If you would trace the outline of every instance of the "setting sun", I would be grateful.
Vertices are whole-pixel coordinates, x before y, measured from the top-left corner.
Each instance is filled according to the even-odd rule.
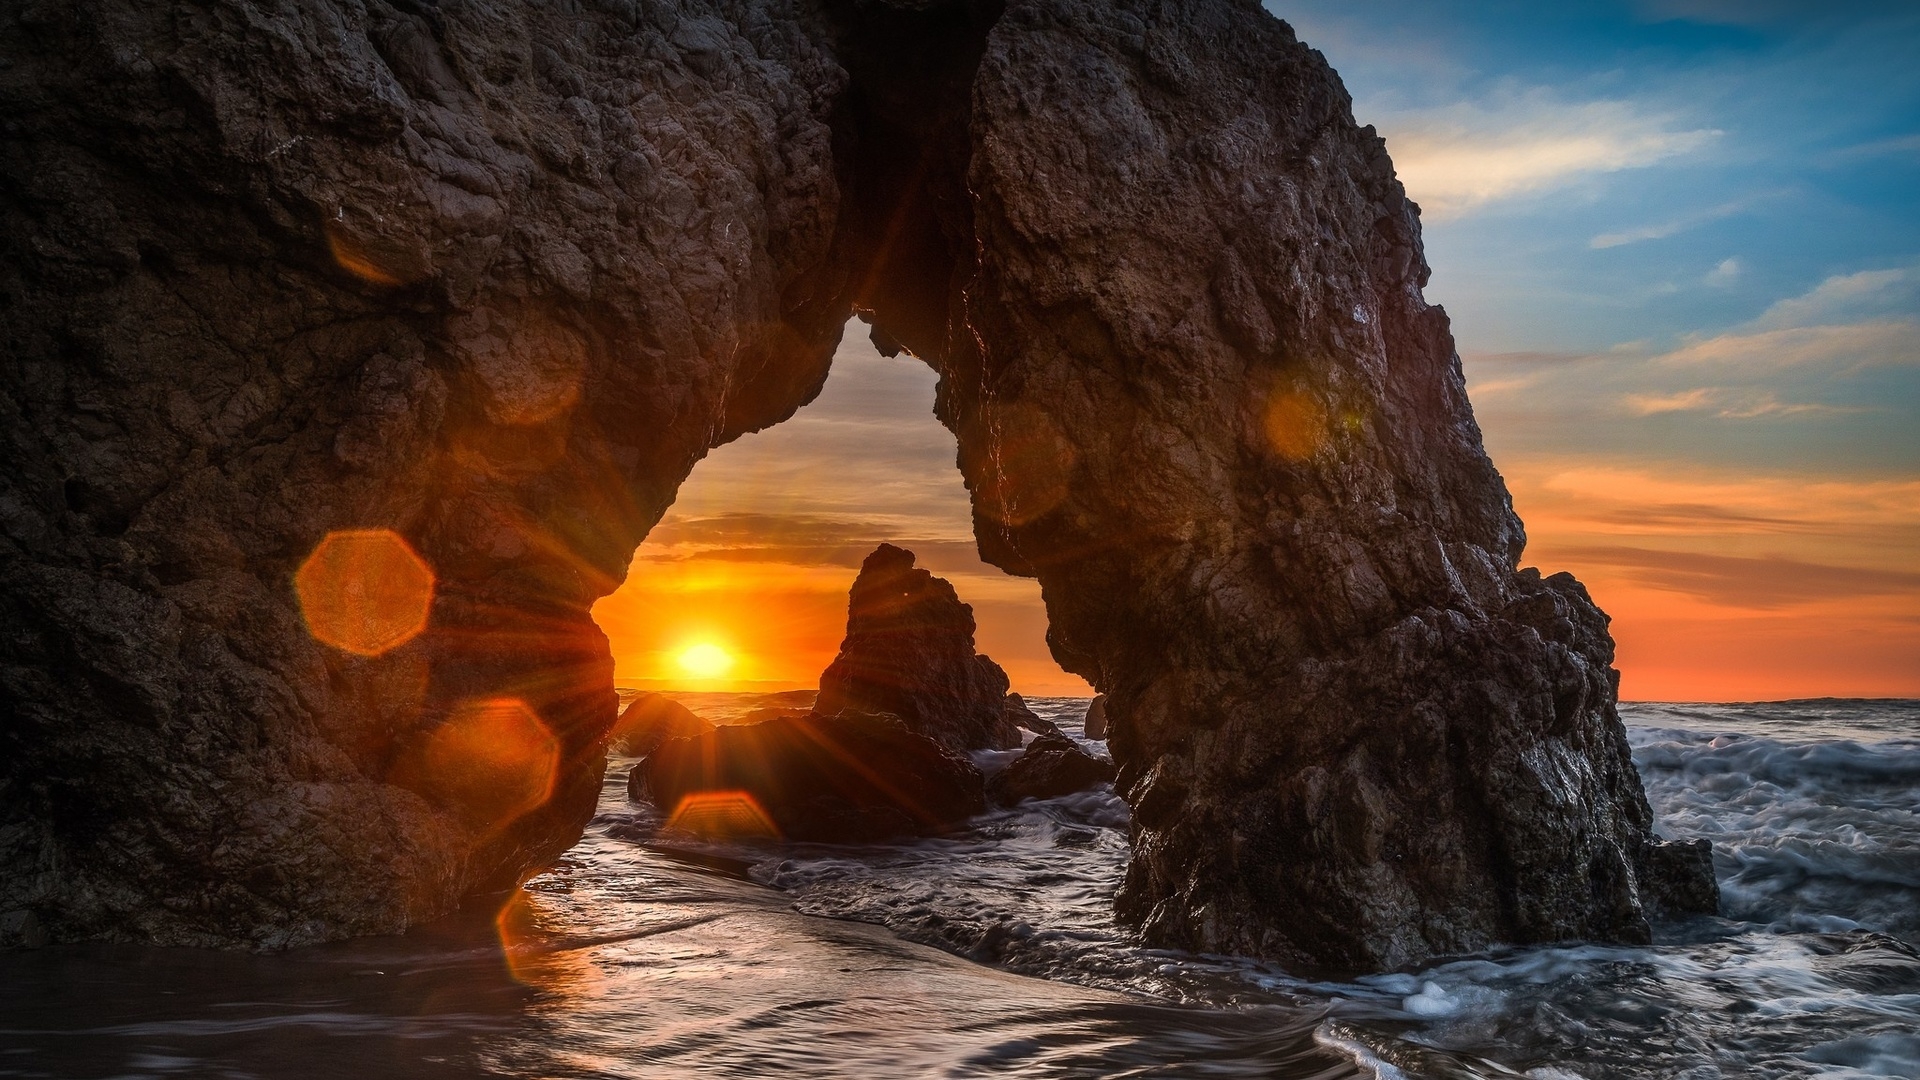
[[[707,679],[718,678],[725,675],[734,665],[735,659],[727,650],[710,642],[701,642],[690,646],[681,651],[676,658],[680,668],[688,674],[698,678]]]

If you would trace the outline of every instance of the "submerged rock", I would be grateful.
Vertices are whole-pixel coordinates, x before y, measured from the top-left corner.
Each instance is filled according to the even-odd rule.
[[[1092,699],[1086,712],[1084,723],[1084,733],[1089,739],[1102,740],[1107,738],[1108,727],[1106,695],[1101,694]]]
[[[700,832],[818,842],[853,843],[949,832],[984,810],[983,777],[968,759],[909,729],[897,716],[852,712],[779,718],[752,725],[726,726],[697,737],[666,742],[633,770],[629,793],[651,799],[670,824]]]
[[[1025,799],[1052,799],[1114,781],[1115,769],[1113,763],[1088,753],[1069,737],[1056,732],[1037,737],[1015,761],[993,778],[988,787],[989,798],[997,804],[1011,806]]]
[[[620,754],[638,756],[649,754],[665,740],[694,737],[714,730],[715,725],[696,714],[677,701],[662,694],[647,692],[634,699],[620,714],[609,736],[609,748]]]
[[[991,659],[975,653],[973,608],[960,601],[949,582],[915,566],[913,552],[882,543],[866,558],[850,591],[847,633],[837,657],[821,676],[816,710],[825,715],[847,710],[886,713],[900,717],[910,729],[955,750],[1012,748],[1021,745],[1021,738],[1007,708],[1008,677]]]

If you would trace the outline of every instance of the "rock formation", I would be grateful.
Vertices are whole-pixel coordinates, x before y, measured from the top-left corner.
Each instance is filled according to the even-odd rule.
[[[849,312],[942,373],[937,414],[956,434],[983,555],[1043,584],[1054,656],[1108,696],[1112,747],[1135,830],[1120,912],[1160,944],[1377,968],[1506,941],[1646,939],[1648,909],[1711,902],[1698,850],[1657,844],[1616,714],[1607,621],[1575,580],[1517,569],[1525,537],[1476,430],[1444,313],[1426,303],[1417,211],[1325,61],[1249,0],[462,0],[27,0],[0,11],[0,625],[0,930],[10,941],[95,938],[269,946],[396,930],[516,881],[570,845],[591,813],[616,708],[606,642],[587,616],[707,449],[784,418],[816,393]]]
[[[911,730],[899,718],[882,714],[846,713],[775,719],[752,725],[726,726],[697,737],[666,742],[633,769],[629,794],[650,797],[669,825],[696,831],[757,835],[773,839],[842,843],[872,842],[907,835],[934,835],[950,831],[985,809],[982,775],[968,759]]]
[[[1083,728],[1085,734],[1089,739],[1103,740],[1107,738],[1108,724],[1105,694],[1094,696],[1086,711]]]
[[[821,676],[816,711],[828,715],[848,709],[897,715],[913,730],[955,750],[1011,748],[1021,746],[1021,736],[1005,704],[1009,682],[1003,670],[989,658],[975,653],[973,609],[960,600],[949,582],[915,566],[913,553],[884,542],[867,556],[850,591],[847,633],[838,655]]]
[[[641,693],[621,712],[609,734],[609,746],[614,752],[635,756],[648,755],[665,740],[696,737],[714,730],[714,725],[675,700],[658,693]]]
[[[993,803],[1010,806],[1026,799],[1052,799],[1115,780],[1115,765],[1090,754],[1065,735],[1055,732],[1038,737],[1004,770],[992,778],[988,785],[988,797]]]
[[[1003,701],[1002,710],[1005,720],[1014,726],[1042,735],[1059,732],[1057,725],[1037,715],[1026,703],[1024,698],[1018,693],[1008,693]]]

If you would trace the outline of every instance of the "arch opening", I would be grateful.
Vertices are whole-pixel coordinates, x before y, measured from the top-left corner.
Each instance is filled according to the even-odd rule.
[[[922,567],[950,581],[975,612],[977,649],[1005,667],[1015,691],[1030,696],[1092,696],[1085,681],[1060,669],[1047,651],[1045,610],[1036,579],[1013,576],[979,558],[969,497],[956,463],[955,437],[933,418],[937,374],[909,355],[886,356],[868,338],[868,323],[850,319],[820,394],[790,419],[717,448],[698,464],[679,489],[674,505],[637,550],[622,586],[593,605],[592,614],[610,641],[616,686],[623,690],[765,693],[812,689],[838,649],[846,628],[848,591],[864,557],[883,541],[914,551]]]

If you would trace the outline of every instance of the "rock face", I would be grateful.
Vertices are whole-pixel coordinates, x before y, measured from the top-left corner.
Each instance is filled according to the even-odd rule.
[[[989,799],[998,804],[1011,806],[1025,799],[1050,799],[1088,789],[1102,783],[1111,783],[1115,778],[1115,766],[1084,751],[1072,739],[1056,732],[1036,738],[1019,757],[988,784]]]
[[[1084,732],[1089,739],[1106,740],[1108,728],[1106,696],[1102,694],[1093,698],[1088,707],[1084,721]]]
[[[850,592],[847,633],[837,657],[821,676],[816,711],[829,715],[847,709],[896,715],[911,728],[954,750],[1013,748],[1021,744],[1020,734],[1005,704],[1009,682],[1003,670],[990,659],[974,652],[974,623],[971,606],[961,602],[950,583],[915,566],[912,552],[883,543],[865,559]]]
[[[1572,577],[1517,570],[1525,536],[1474,422],[1444,312],[1426,303],[1418,221],[1376,133],[1355,124],[1338,77],[1283,24],[1236,3],[1161,4],[1039,0],[1010,5],[991,33],[973,86],[967,244],[945,319],[921,324],[883,310],[877,326],[945,372],[937,411],[958,435],[982,550],[992,562],[1042,581],[1054,656],[1106,694],[1119,787],[1132,807],[1132,859],[1117,901],[1120,914],[1160,944],[1360,968],[1384,968],[1494,944],[1574,938],[1647,941],[1647,908],[1663,899],[1665,863],[1617,716],[1608,621]]]
[[[714,725],[673,699],[657,693],[643,693],[622,710],[609,734],[609,746],[617,753],[635,756],[646,756],[666,740],[696,737],[715,730]]]
[[[592,812],[615,708],[607,643],[588,615],[707,448],[785,417],[817,391],[846,316],[843,261],[831,256],[842,203],[828,120],[849,86],[817,9],[775,2],[612,3],[65,0],[0,8],[0,572],[0,921],[51,936],[270,947],[400,929],[518,880],[571,845]],[[367,656],[311,635],[294,587],[295,572],[334,530],[386,530],[413,548],[436,582],[426,632]],[[522,702],[550,734],[558,765],[549,797],[508,824],[476,823],[424,764],[437,733],[495,698]],[[548,743],[532,739],[532,768],[548,762]]]
[[[1475,427],[1444,313],[1426,303],[1417,213],[1326,62],[1248,0],[640,0],[587,4],[390,0],[66,0],[0,9],[0,652],[0,931],[7,941],[97,939],[272,946],[398,929],[515,882],[570,845],[591,813],[616,708],[606,643],[588,615],[706,450],[787,416],[816,393],[849,312],[942,373],[937,415],[956,433],[983,555],[1043,584],[1054,656],[1105,694],[1135,835],[1119,911],[1158,943],[1362,968],[1506,942],[1646,939],[1649,907],[1707,907],[1713,890],[1697,852],[1658,845],[1616,714],[1607,621],[1575,580],[1517,569],[1525,537]],[[942,734],[957,744],[1009,744],[992,672],[942,674],[968,708]],[[887,669],[853,664],[833,681],[848,696],[887,693]],[[901,552],[875,567],[940,608]],[[913,631],[952,645],[959,621]],[[888,626],[878,592],[863,629]]]
[[[699,831],[754,832],[777,839],[841,843],[871,842],[907,835],[933,835],[950,831],[984,810],[983,777],[968,759],[909,729],[897,716],[845,712],[828,716],[815,714],[719,728],[702,736],[666,742],[634,769],[629,793],[648,795],[671,824]]]

